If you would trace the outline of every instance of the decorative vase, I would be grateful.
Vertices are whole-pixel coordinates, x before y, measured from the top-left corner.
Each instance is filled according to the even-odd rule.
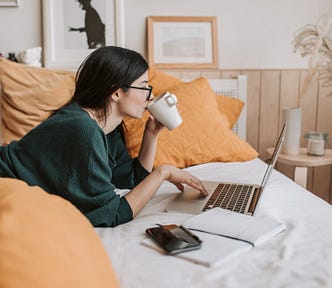
[[[290,155],[295,155],[299,154],[300,150],[301,127],[302,115],[302,109],[300,108],[293,108],[285,107],[283,108],[282,109],[282,116],[283,122],[286,122],[287,124],[285,136],[284,145],[283,143],[282,153]]]

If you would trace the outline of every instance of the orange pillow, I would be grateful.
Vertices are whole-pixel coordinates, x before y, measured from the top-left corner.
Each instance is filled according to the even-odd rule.
[[[150,67],[148,72],[149,82],[150,85],[153,86],[153,92],[155,96],[159,95],[163,92],[168,91],[182,85],[185,82],[160,70]]]
[[[149,84],[153,86],[153,92],[155,96],[159,95],[163,92],[171,90],[176,88],[186,83],[179,79],[166,73],[154,68],[149,68]],[[221,113],[225,115],[228,119],[230,128],[233,128],[244,106],[244,102],[236,98],[220,95],[216,95],[218,106]]]
[[[1,257],[0,264],[0,287],[32,287],[36,288],[53,287],[120,287],[107,254],[100,239],[87,219],[69,202],[62,198],[47,193],[38,187],[30,187],[24,182],[16,179],[0,178],[0,253]]]
[[[1,122],[2,138],[3,144],[7,144],[13,140],[17,140],[21,138],[28,132],[48,117],[52,111],[62,106],[73,94],[75,81],[73,72],[51,70],[43,68],[32,67],[10,61],[0,56],[0,78],[2,89],[1,94],[1,114],[2,118]]]
[[[162,164],[171,164],[181,168],[202,163],[218,161],[226,162],[233,161],[244,161],[253,159],[258,156],[257,152],[247,143],[243,141],[228,128],[229,124],[227,118],[219,112],[216,97],[206,78],[199,78],[169,91],[178,96],[179,107],[180,113],[183,119],[183,123],[177,128],[170,132],[166,128],[162,131],[159,137],[157,150],[154,165],[158,166]],[[125,119],[124,122],[127,129],[125,133],[127,146],[133,157],[138,155],[139,150],[145,123],[148,117],[148,112],[146,112],[142,119]]]
[[[226,96],[220,95],[216,95],[216,99],[218,106],[219,111],[226,116],[229,122],[229,128],[233,128],[239,117],[245,104],[244,103],[244,102],[237,98]]]

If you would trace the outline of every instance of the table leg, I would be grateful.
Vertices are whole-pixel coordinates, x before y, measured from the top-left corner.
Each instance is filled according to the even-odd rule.
[[[294,177],[294,181],[298,184],[305,188],[307,188],[307,174],[308,168],[306,167],[295,167]]]

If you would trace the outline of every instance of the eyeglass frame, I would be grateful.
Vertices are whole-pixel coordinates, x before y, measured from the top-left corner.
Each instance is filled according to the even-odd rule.
[[[151,99],[152,92],[153,88],[153,86],[149,85],[146,87],[142,87],[130,85],[124,87],[129,88],[131,88],[136,89],[149,91],[146,98],[146,101],[150,101]]]

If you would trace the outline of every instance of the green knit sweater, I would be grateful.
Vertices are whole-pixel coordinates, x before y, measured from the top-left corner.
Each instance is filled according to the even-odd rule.
[[[106,136],[102,130],[95,121],[90,118],[87,112],[81,109],[76,103],[64,108],[32,130],[19,141],[13,141],[9,145],[0,147],[0,176],[21,179],[31,185],[39,186],[49,193],[56,194],[72,202],[91,222],[95,226],[115,226],[133,219],[132,211],[125,198],[118,195],[114,192],[115,187],[132,189],[149,174],[141,165],[137,158],[131,159],[122,139],[118,128]]]

